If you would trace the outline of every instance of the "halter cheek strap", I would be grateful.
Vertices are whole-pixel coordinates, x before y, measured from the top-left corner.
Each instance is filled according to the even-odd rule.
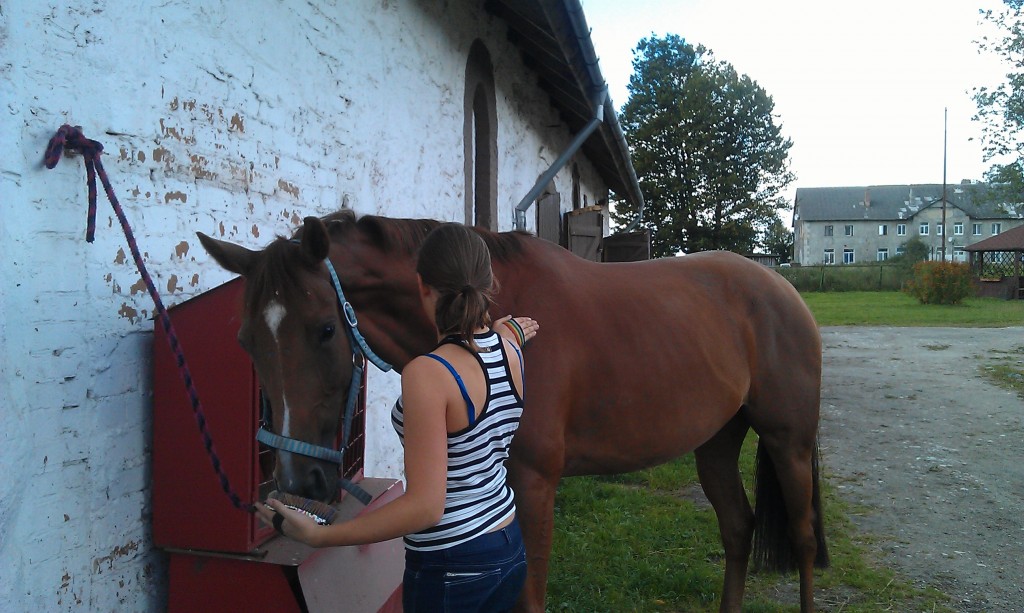
[[[354,309],[345,296],[338,276],[330,260],[326,258],[325,263],[330,275],[345,322],[344,328],[353,354],[353,369],[343,417],[343,430],[344,440],[338,450],[275,434],[264,428],[263,424],[268,423],[269,415],[268,405],[264,405],[262,422],[256,437],[259,442],[276,449],[332,462],[342,466],[344,459],[344,455],[351,441],[351,426],[359,395],[364,370],[368,360],[384,373],[390,371],[393,367],[375,354],[369,346],[358,328],[358,322]],[[372,499],[371,495],[354,483],[345,478],[339,478],[339,485],[363,503],[368,504]]]

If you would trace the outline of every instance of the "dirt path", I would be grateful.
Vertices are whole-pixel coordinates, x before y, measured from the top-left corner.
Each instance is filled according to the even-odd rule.
[[[1019,348],[1024,347],[1024,328],[994,329],[823,327],[824,362],[821,427],[823,462],[842,496],[865,511],[853,518],[858,527],[879,538],[872,541],[885,563],[920,585],[930,585],[950,595],[955,609],[966,612],[1024,612],[1024,402],[1016,395],[990,383],[979,374],[979,367],[991,357],[1024,360]]]

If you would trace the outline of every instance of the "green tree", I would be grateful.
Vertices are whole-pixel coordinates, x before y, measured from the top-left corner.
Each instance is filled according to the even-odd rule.
[[[757,83],[701,46],[694,47],[677,35],[641,39],[634,52],[633,73],[628,87],[629,97],[620,117],[632,148],[632,157],[647,204],[640,224],[651,231],[653,256],[660,257],[720,248],[747,253],[763,245],[773,223],[780,222],[779,211],[790,208],[782,192],[793,180],[787,154],[793,143],[781,135],[781,125],[776,123],[773,100]],[[639,213],[631,204],[618,203],[612,217],[621,226],[633,222]]]
[[[904,252],[889,259],[889,263],[903,265],[910,267],[917,263],[928,259],[930,249],[926,243],[918,237],[914,237],[909,239],[902,244]]]
[[[761,245],[765,252],[772,255],[779,255],[779,263],[786,263],[790,262],[793,254],[794,240],[794,233],[785,226],[782,221],[777,219],[765,230],[763,237],[761,241]]]
[[[973,119],[982,124],[982,139],[985,161],[993,163],[984,176],[991,188],[984,197],[995,202],[1019,202],[1024,194],[1024,129],[1024,21],[1023,0],[1004,0],[1005,9],[982,11],[983,19],[996,28],[999,34],[994,40],[984,36],[978,43],[981,51],[996,54],[1008,68],[1005,82],[993,87],[984,86],[975,88],[973,95],[978,110]]]

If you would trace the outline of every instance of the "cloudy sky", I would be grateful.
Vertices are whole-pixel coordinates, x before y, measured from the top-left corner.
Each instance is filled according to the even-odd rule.
[[[1000,6],[998,0],[862,0],[855,2],[828,0],[581,0],[613,102],[620,108],[628,98],[626,86],[632,73],[633,50],[641,37],[676,33],[692,44],[702,44],[759,83],[773,98],[785,134],[792,139],[791,160],[797,179],[794,187],[848,186],[942,182],[944,108],[948,109],[947,177],[950,184],[965,179],[980,179],[987,165],[982,159],[978,125],[970,120],[976,108],[969,93],[973,87],[1000,82],[1005,69],[996,58],[980,54],[975,41],[987,32],[979,20],[979,8]]]

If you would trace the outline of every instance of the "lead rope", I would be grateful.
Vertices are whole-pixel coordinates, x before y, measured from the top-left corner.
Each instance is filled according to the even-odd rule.
[[[255,513],[255,506],[245,503],[232,487],[214,447],[200,400],[171,320],[140,254],[134,235],[105,172],[100,157],[104,147],[98,141],[87,139],[79,128],[64,124],[49,142],[44,155],[44,164],[49,169],[54,169],[64,152],[82,154],[87,173],[88,193],[88,212],[86,242],[94,242],[97,199],[96,178],[98,174],[109,201],[119,221],[128,243],[132,256],[153,301],[171,349],[175,356],[178,369],[187,391],[203,443],[222,488],[234,507],[249,513]]]

